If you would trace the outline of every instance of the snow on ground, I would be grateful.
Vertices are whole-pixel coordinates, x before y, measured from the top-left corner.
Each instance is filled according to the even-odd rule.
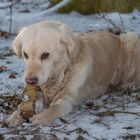
[[[4,136],[6,140],[7,139],[45,139],[49,138],[55,140],[55,139],[84,140],[86,139],[89,140],[140,140],[140,98],[138,90],[137,92],[133,92],[130,96],[126,91],[126,95],[119,94],[121,92],[114,92],[110,95],[105,95],[100,98],[96,100],[90,100],[80,108],[76,109],[70,114],[63,118],[55,121],[54,126],[49,127],[45,127],[41,129],[32,128],[31,124],[24,124],[24,126],[17,128],[2,128],[0,123],[0,139],[3,139]],[[48,3],[44,3],[44,1],[40,0],[40,4],[37,2],[33,4],[20,4],[16,5],[13,9],[13,14],[12,33],[16,33],[24,26],[44,20],[57,20],[62,21],[66,23],[70,26],[73,31],[86,32],[94,30],[107,30],[110,28],[114,28],[111,24],[102,18],[98,15],[92,15],[86,16],[73,12],[69,14],[60,14],[56,13],[48,14],[42,14],[42,10],[47,7]],[[0,37],[0,67],[5,65],[6,69],[0,72],[0,95],[16,94],[20,94],[22,88],[24,84],[23,75],[24,65],[22,60],[18,60],[16,56],[12,53],[10,49],[14,36],[11,36],[7,39]],[[130,14],[121,14],[123,25],[122,24],[121,19],[118,13],[111,13],[106,16],[108,19],[112,19],[122,30],[125,26],[125,31],[136,31],[140,36],[140,12],[136,10]],[[0,29],[5,31],[9,31],[9,9],[0,9]],[[4,115],[0,112],[0,122],[2,122]],[[14,73],[15,77],[9,76]]]

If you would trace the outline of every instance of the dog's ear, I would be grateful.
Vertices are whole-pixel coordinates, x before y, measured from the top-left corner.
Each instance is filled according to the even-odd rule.
[[[72,58],[74,58],[77,53],[76,46],[76,37],[75,36],[66,24],[61,24],[60,27],[61,33],[60,37],[61,35],[60,40],[60,42],[62,42],[66,48],[67,50],[68,55]]]
[[[16,55],[20,58],[22,57],[22,47],[21,43],[20,36],[18,35],[13,42],[13,45],[12,46],[14,51]]]
[[[22,45],[21,36],[23,32],[25,29],[26,28],[22,28],[21,30],[13,42],[12,47],[16,55],[20,58],[22,58]]]

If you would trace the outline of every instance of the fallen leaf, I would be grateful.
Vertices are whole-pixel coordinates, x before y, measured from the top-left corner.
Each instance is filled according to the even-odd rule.
[[[7,69],[8,68],[4,66],[0,66],[0,73],[6,71]]]
[[[9,34],[8,32],[4,31],[0,31],[0,36],[5,37],[3,38],[8,38]]]
[[[17,76],[17,73],[11,73],[9,76],[9,78],[13,78],[13,79],[17,78],[16,74]]]
[[[21,13],[30,13],[30,10],[28,9],[24,9],[19,11]]]

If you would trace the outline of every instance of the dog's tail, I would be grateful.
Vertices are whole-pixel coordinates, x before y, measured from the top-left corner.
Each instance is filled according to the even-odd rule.
[[[133,32],[127,32],[129,33],[122,34],[120,35],[120,39],[122,48],[123,52],[124,52],[122,57],[123,59],[122,66],[121,64],[121,69],[123,69],[123,82],[127,81],[134,79],[131,77],[133,77],[136,70],[136,64],[138,65],[137,68],[137,70],[139,66],[140,67],[139,63],[140,65],[139,59],[140,61],[140,54],[139,56],[140,50],[140,39],[139,39],[137,34]]]
[[[121,34],[120,37],[121,42],[123,46],[124,47],[128,49],[134,47],[136,47],[139,41],[140,41],[137,34],[134,32],[126,32],[128,33]]]

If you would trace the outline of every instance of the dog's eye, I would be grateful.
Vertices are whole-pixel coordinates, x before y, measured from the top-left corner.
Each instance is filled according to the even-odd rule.
[[[28,53],[23,52],[25,59],[28,59],[30,57],[26,54]]]
[[[47,52],[46,52],[42,54],[41,57],[41,61],[44,60],[48,59],[48,58],[50,54]]]

